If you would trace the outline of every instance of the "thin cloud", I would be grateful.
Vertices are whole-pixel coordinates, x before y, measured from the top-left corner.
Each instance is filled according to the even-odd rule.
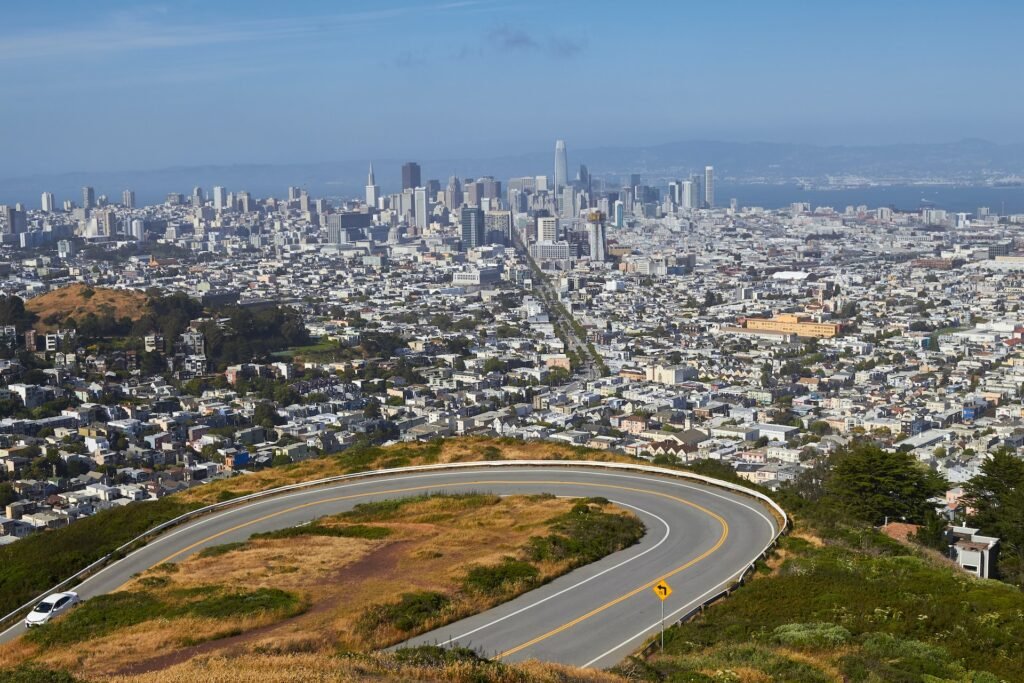
[[[488,44],[490,48],[502,52],[538,52],[555,59],[567,59],[577,56],[585,47],[585,43],[566,36],[551,36],[544,39],[537,38],[521,28],[503,25],[491,30],[488,34]]]
[[[490,43],[495,47],[502,50],[532,50],[540,46],[537,41],[528,34],[524,30],[507,26],[502,26],[494,29],[489,33]]]
[[[156,8],[150,8],[146,11],[129,11],[108,15],[102,26],[41,31],[0,38],[0,60],[21,60],[159,49],[172,49],[247,42],[298,39],[340,31],[357,26],[384,22],[415,13],[439,11],[455,11],[489,5],[485,0],[468,0],[431,6],[409,6],[325,16],[236,22],[228,25],[168,24],[159,17],[165,13]]]
[[[585,42],[576,41],[566,37],[552,37],[548,42],[546,47],[549,54],[554,57],[567,59],[574,57],[583,51],[585,47]]]

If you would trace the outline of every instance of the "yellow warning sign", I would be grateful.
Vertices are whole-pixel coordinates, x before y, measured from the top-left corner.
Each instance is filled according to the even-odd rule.
[[[672,591],[671,587],[664,580],[660,580],[653,588],[653,590],[660,600],[664,601],[671,595]]]

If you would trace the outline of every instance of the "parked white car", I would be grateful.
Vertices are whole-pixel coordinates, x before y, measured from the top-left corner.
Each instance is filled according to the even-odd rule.
[[[37,604],[28,615],[25,621],[26,627],[30,628],[48,623],[52,619],[70,610],[82,602],[76,592],[62,592],[50,595]]]

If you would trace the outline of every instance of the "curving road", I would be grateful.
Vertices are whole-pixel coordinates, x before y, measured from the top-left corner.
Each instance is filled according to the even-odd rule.
[[[245,540],[253,533],[293,526],[322,516],[345,511],[362,502],[428,493],[479,491],[504,495],[544,493],[573,497],[602,496],[638,514],[648,531],[638,544],[572,572],[503,605],[413,639],[409,642],[468,646],[507,661],[537,659],[587,667],[609,667],[619,662],[659,629],[661,606],[650,587],[663,577],[674,589],[665,606],[666,624],[721,590],[761,553],[777,534],[778,523],[766,508],[751,498],[678,478],[631,471],[604,471],[582,465],[543,466],[529,465],[391,474],[349,481],[266,498],[206,516],[168,532],[82,582],[76,589],[84,599],[118,589],[135,574],[163,562],[180,560],[207,546]],[[20,623],[0,634],[0,643],[16,638],[24,630]]]

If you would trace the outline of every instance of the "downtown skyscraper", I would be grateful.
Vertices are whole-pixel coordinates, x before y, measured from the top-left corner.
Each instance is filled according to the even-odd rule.
[[[419,164],[415,162],[408,162],[402,165],[402,190],[410,190],[421,186],[421,169]]]
[[[704,177],[704,184],[703,188],[704,194],[704,208],[711,209],[715,207],[714,190],[714,173],[713,166],[705,166]]]
[[[567,173],[568,165],[566,147],[564,140],[558,139],[555,144],[554,179],[554,192],[557,196],[566,185],[568,180]]]
[[[380,188],[376,183],[372,163],[371,161],[369,168],[366,187],[365,188],[365,199],[367,206],[371,209],[376,207],[378,198],[380,195]]]

